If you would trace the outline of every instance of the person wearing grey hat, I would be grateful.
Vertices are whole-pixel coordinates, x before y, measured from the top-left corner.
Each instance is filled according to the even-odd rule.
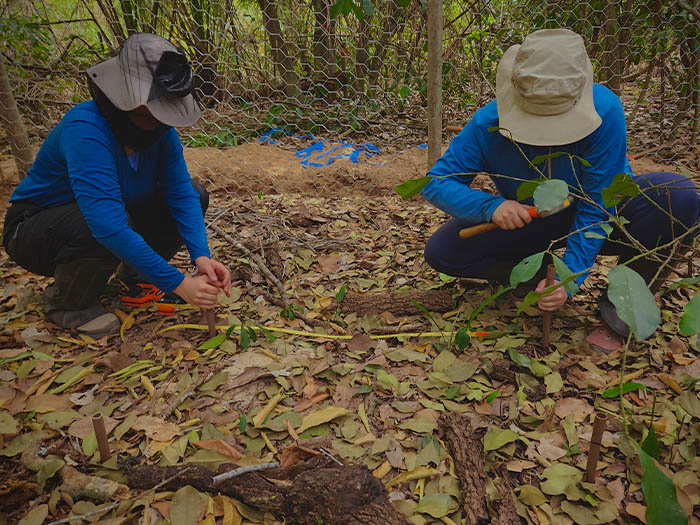
[[[499,62],[496,81],[496,99],[477,111],[427,174],[434,177],[422,191],[423,197],[452,217],[431,236],[425,246],[425,259],[432,268],[451,276],[483,278],[506,283],[513,267],[523,258],[548,249],[554,240],[566,249],[562,260],[573,273],[580,273],[576,285],[583,283],[598,254],[618,254],[620,263],[629,263],[654,289],[659,285],[658,264],[647,258],[632,259],[641,252],[630,245],[617,226],[609,237],[601,224],[609,223],[608,212],[628,219],[627,231],[649,251],[684,234],[687,243],[697,234],[700,198],[693,182],[676,173],[651,173],[635,177],[628,161],[625,116],[620,99],[609,89],[593,82],[593,69],[581,37],[568,29],[546,29],[529,34],[520,45],[510,46]],[[584,196],[563,211],[534,221],[529,213],[532,198],[519,202],[516,194],[523,181],[539,179],[541,175],[566,181],[572,193]],[[627,174],[643,190],[635,197],[627,197],[614,209],[604,207],[601,191],[610,186],[616,174]],[[624,336],[630,332],[606,297],[600,303],[602,317],[612,330]],[[552,311],[562,307],[569,295],[562,286],[539,301],[541,310]],[[497,196],[469,187],[478,172],[489,173],[498,190]],[[499,228],[472,238],[459,238],[460,229],[489,221]],[[538,292],[545,288],[545,279],[536,280]],[[538,155],[546,158],[536,167],[532,162]],[[551,156],[559,151],[569,155]]]
[[[43,300],[47,318],[60,326],[95,337],[117,332],[120,320],[100,303],[100,297],[110,276],[120,262],[133,274],[167,292],[173,292],[187,302],[206,309],[217,305],[219,291],[230,294],[230,272],[224,265],[210,257],[203,216],[209,201],[205,188],[190,178],[179,137],[174,128],[193,125],[202,113],[193,96],[192,70],[183,51],[166,39],[146,32],[129,36],[115,56],[86,70],[92,99],[71,108],[44,141],[29,172],[10,197],[11,205],[5,217],[3,243],[7,252],[16,263],[33,273],[54,277],[54,282],[45,288]],[[185,244],[199,275],[185,275],[167,262]]]

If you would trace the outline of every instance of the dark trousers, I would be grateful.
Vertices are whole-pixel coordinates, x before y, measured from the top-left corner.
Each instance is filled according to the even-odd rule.
[[[3,235],[3,245],[14,262],[33,273],[53,277],[56,265],[80,259],[94,259],[112,260],[116,268],[119,260],[94,238],[76,202],[50,208],[42,208],[25,201],[13,202],[6,214]],[[162,193],[158,191],[147,200],[126,208],[129,225],[143,237],[146,243],[167,260],[173,257],[184,243]],[[199,183],[193,180],[192,184],[199,195],[203,213],[208,208],[209,195]]]
[[[452,276],[490,279],[506,281],[514,265],[526,256],[548,249],[551,241],[566,236],[573,223],[576,209],[573,207],[546,218],[533,220],[530,224],[515,230],[495,230],[467,239],[458,238],[459,229],[474,225],[468,221],[451,218],[430,237],[425,246],[425,258],[429,265],[438,271]],[[696,225],[700,216],[700,196],[693,182],[679,174],[669,173],[651,173],[636,177],[635,181],[654,204],[641,195],[624,200],[618,207],[618,215],[625,217],[629,222],[625,227],[631,235],[648,249],[667,243]],[[621,242],[629,243],[617,226],[600,251],[601,255],[619,255],[622,262],[640,253]],[[673,216],[677,221],[670,220],[655,204]],[[689,245],[695,232],[684,237]]]

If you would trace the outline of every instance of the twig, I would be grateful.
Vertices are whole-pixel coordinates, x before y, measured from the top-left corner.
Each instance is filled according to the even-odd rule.
[[[588,483],[594,483],[595,481],[597,469],[597,464],[599,459],[602,437],[607,419],[607,415],[598,412],[595,416],[589,450],[585,478]]]
[[[278,462],[271,462],[269,463],[264,463],[253,465],[246,466],[231,470],[231,471],[213,477],[211,481],[215,484],[247,473],[256,471],[277,468],[281,467]]]
[[[323,448],[319,448],[318,450],[324,455],[335,462],[336,463],[341,466],[344,466],[344,464],[336,458],[325,449]]]
[[[212,224],[211,227],[216,233],[235,247],[244,253],[247,257],[251,259],[250,264],[256,268],[277,288],[284,306],[289,308],[289,303],[284,286],[280,281],[268,268],[260,256],[250,250],[241,243],[237,241],[218,226]]]
[[[221,362],[208,374],[199,379],[167,406],[165,410],[161,413],[161,417],[165,419],[171,415],[174,410],[196,391],[199,387],[217,374],[224,366],[224,362]]]
[[[81,521],[90,517],[106,513],[124,504],[124,502],[135,499],[156,491],[163,486],[191,470],[192,470],[193,466],[187,466],[172,476],[159,483],[146,491],[137,495],[132,496],[131,498],[114,503],[106,507],[97,509],[81,515],[71,516],[48,523],[47,525],[60,525],[64,523],[68,523],[74,521]]]

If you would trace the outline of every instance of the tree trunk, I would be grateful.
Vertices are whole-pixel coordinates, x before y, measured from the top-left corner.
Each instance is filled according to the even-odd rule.
[[[366,17],[359,21],[359,28],[357,33],[356,48],[356,55],[354,75],[355,77],[354,88],[357,93],[362,93],[364,90],[364,84],[368,74],[369,66],[369,42],[370,28],[369,19]]]
[[[428,0],[428,44],[427,91],[428,150],[428,165],[432,166],[440,157],[442,152],[442,43],[443,19],[443,7],[442,0]]]
[[[399,7],[395,0],[388,0],[388,5],[386,9],[386,14],[382,26],[381,33],[376,43],[376,47],[375,52],[370,61],[370,68],[369,77],[370,89],[376,86],[377,81],[380,75],[382,66],[384,62],[387,48],[394,34],[398,25]]]
[[[331,5],[328,0],[313,0],[312,4],[314,11],[315,21],[315,25],[313,37],[313,48],[314,68],[315,72],[321,75],[313,80],[315,84],[323,85],[326,90],[332,97],[339,89],[338,75],[337,52],[335,42],[335,20],[330,18],[330,9]]]
[[[139,22],[137,8],[139,7],[131,0],[120,0],[120,4],[126,29],[129,36],[135,33],[139,32]]]
[[[201,491],[213,494],[220,493],[240,500],[263,511],[283,517],[289,525],[315,525],[321,523],[325,525],[409,525],[407,518],[392,507],[383,484],[364,465],[341,466],[322,456],[282,469],[274,469],[257,472],[250,472],[216,484],[212,482],[213,472],[201,467],[195,467],[163,486],[163,490],[175,490],[187,484]],[[163,467],[146,465],[127,473],[129,487],[137,489],[148,489],[181,471],[183,467]]]
[[[10,143],[11,151],[15,159],[17,167],[19,180],[25,177],[33,162],[33,152],[28,139],[27,133],[20,115],[12,92],[6,67],[3,59],[0,55],[0,119],[5,127]]]
[[[620,94],[621,81],[621,77],[618,64],[619,60],[618,37],[619,30],[618,23],[618,16],[619,8],[618,1],[608,1],[604,9],[603,14],[605,19],[603,25],[604,34],[603,53],[603,61],[606,80],[605,85],[618,95]]]
[[[284,93],[289,97],[295,97],[300,93],[299,82],[299,78],[294,68],[295,61],[289,48],[283,37],[281,26],[278,15],[276,4],[269,0],[258,0],[258,4],[263,14],[263,24],[268,37],[271,49],[273,62],[282,80]]]

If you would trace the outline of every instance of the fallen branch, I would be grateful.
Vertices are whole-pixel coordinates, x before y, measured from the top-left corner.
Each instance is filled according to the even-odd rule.
[[[356,312],[360,315],[368,313],[381,313],[387,311],[396,316],[407,315],[415,315],[423,313],[421,307],[430,312],[446,312],[452,309],[455,304],[450,290],[441,289],[424,291],[416,290],[404,292],[387,291],[383,292],[361,293],[348,292],[340,304],[343,311],[348,312]]]
[[[454,461],[455,472],[459,481],[463,497],[463,510],[467,517],[467,523],[479,525],[491,524],[496,525],[510,525],[521,522],[516,510],[510,483],[504,475],[500,481],[495,483],[500,497],[494,504],[497,508],[493,519],[489,515],[486,498],[486,490],[487,476],[485,472],[485,464],[483,448],[483,430],[472,431],[469,418],[463,414],[451,413],[440,416],[439,423],[440,434]]]
[[[47,525],[59,525],[73,521],[79,520],[81,521],[91,517],[103,514],[124,504],[123,500],[81,515],[71,516],[48,523]],[[177,478],[193,467],[185,467],[169,478],[165,480],[146,491],[133,496],[128,500],[131,500],[142,497],[150,493],[155,492],[159,489]]]
[[[242,501],[259,509],[282,517],[289,525],[314,525],[320,523],[328,525],[409,525],[407,518],[393,507],[389,501],[384,485],[364,465],[338,466],[325,456],[318,456],[285,468],[274,468],[259,472],[248,472],[215,484],[214,473],[202,467],[195,467],[185,475],[162,486],[166,490],[176,491],[183,486],[189,485],[200,491],[215,494],[219,493]],[[146,465],[134,469],[127,473],[127,483],[132,488],[149,488],[169,477],[176,467],[165,467]]]

